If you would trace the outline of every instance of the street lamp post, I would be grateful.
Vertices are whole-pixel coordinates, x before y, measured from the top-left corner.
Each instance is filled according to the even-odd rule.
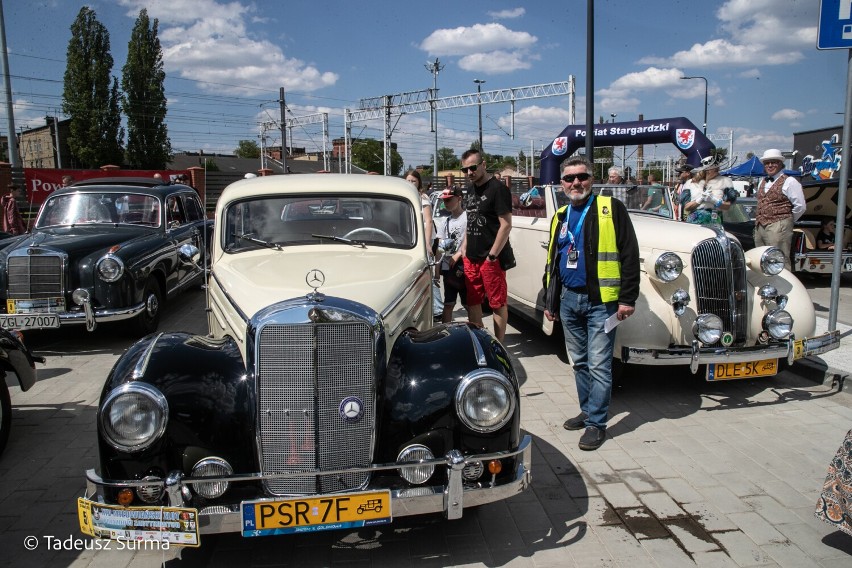
[[[479,148],[480,152],[484,151],[483,147],[482,124],[481,100],[480,96],[481,90],[481,84],[483,84],[487,81],[484,80],[474,79],[474,83],[478,84],[477,85],[478,114],[479,140]]]
[[[705,83],[704,111],[704,117],[703,132],[706,137],[707,129],[707,122],[708,100],[708,82],[706,77],[700,76],[684,76],[679,78],[684,80],[697,79],[702,79]]]

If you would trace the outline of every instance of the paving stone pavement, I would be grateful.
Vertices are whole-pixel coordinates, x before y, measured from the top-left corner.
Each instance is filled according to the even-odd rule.
[[[843,353],[835,352],[831,364],[820,359],[786,368],[774,378],[713,384],[680,369],[630,367],[614,390],[607,442],[596,452],[582,452],[576,447],[581,432],[568,432],[560,425],[578,411],[574,381],[561,345],[524,322],[511,319],[505,343],[512,356],[521,382],[522,428],[534,438],[532,489],[507,501],[469,510],[459,521],[445,522],[439,515],[400,519],[389,526],[360,530],[250,539],[232,535],[203,536],[200,549],[121,548],[118,544],[91,540],[79,533],[75,501],[84,489],[84,470],[96,465],[95,415],[104,377],[131,339],[106,326],[91,334],[80,330],[28,334],[28,342],[49,360],[39,370],[39,383],[26,393],[12,387],[13,429],[9,445],[0,460],[0,566],[236,566],[395,566],[576,567],[793,566],[846,567],[852,565],[852,539],[813,518],[813,509],[830,460],[852,423],[852,395],[833,383],[807,376],[815,368],[845,374],[852,358],[844,340]],[[192,291],[170,305],[162,330],[206,331],[203,293]]]

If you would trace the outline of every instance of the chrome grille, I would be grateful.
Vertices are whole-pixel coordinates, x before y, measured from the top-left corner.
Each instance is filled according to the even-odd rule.
[[[747,323],[745,315],[747,308],[746,279],[746,269],[743,251],[739,244],[726,238],[709,239],[698,244],[693,251],[692,258],[694,281],[697,297],[698,314],[713,313],[722,319],[724,330],[732,333],[734,337],[734,345],[743,345],[747,339]]]
[[[326,324],[268,325],[262,328],[258,342],[257,373],[261,463],[263,473],[274,473],[336,469],[368,465],[371,461],[372,438],[375,422],[374,353],[371,327],[364,322]],[[360,487],[367,482],[368,474],[347,474],[268,480],[266,489],[275,495],[328,493]],[[357,396],[364,404],[364,415],[356,422],[345,422],[340,415],[340,403],[348,396]]]
[[[7,263],[8,285],[8,297],[12,299],[30,299],[54,297],[60,297],[64,295],[63,257],[54,255],[9,256]]]

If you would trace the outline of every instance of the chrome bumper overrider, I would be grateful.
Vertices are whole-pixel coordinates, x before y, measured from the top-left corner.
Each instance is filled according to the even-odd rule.
[[[120,321],[136,317],[145,309],[145,302],[128,307],[117,309],[102,309],[94,310],[88,302],[83,305],[84,310],[81,312],[62,312],[58,314],[60,325],[86,324],[87,330],[92,331],[95,329],[98,323],[103,323]]]
[[[531,480],[531,436],[523,437],[518,449],[514,451],[475,455],[465,457],[457,450],[450,451],[444,458],[401,464],[385,464],[342,470],[315,472],[309,473],[326,475],[335,473],[376,472],[431,464],[447,467],[448,481],[446,485],[434,486],[422,486],[391,490],[393,517],[443,512],[448,519],[462,518],[463,507],[471,507],[506,499],[527,489]],[[104,502],[103,488],[128,488],[157,485],[165,486],[168,506],[179,507],[192,507],[186,499],[192,484],[219,481],[234,483],[267,479],[305,476],[306,472],[295,474],[251,474],[216,477],[184,477],[180,472],[174,472],[164,481],[126,481],[104,480],[91,469],[86,472],[87,484],[85,498],[97,502]],[[470,462],[512,457],[520,454],[516,470],[509,481],[493,486],[486,482],[466,486],[461,475],[465,465]],[[239,503],[226,505],[218,504],[199,510],[199,525],[201,534],[241,532],[242,517]]]
[[[745,347],[728,348],[722,347],[701,347],[698,341],[694,340],[691,346],[675,347],[656,349],[622,346],[622,363],[646,365],[690,365],[691,373],[696,373],[699,365],[713,363],[737,363],[785,357],[790,365],[796,360],[806,356],[819,354],[838,348],[840,341],[840,331],[834,330],[812,338],[806,338],[799,343],[792,337],[785,342]]]

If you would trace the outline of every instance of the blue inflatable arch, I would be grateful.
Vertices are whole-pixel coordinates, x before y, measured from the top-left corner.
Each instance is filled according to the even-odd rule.
[[[671,143],[685,155],[687,164],[698,166],[702,158],[710,155],[715,146],[692,122],[683,117],[668,118],[630,122],[596,124],[594,134],[594,146],[630,146],[665,143]],[[578,149],[585,146],[585,125],[568,125],[541,154],[541,171],[539,184],[554,184],[559,182],[560,174],[560,164]]]

